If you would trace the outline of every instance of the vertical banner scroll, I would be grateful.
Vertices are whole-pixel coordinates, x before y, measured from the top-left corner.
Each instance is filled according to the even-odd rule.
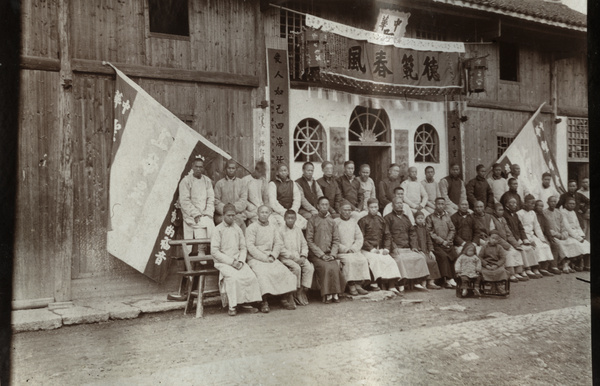
[[[448,149],[448,166],[455,164],[461,165],[461,178],[464,178],[465,172],[465,166],[462,161],[461,133],[460,126],[460,117],[457,109],[450,109],[450,105],[446,103],[447,112],[446,119],[447,117],[448,143],[447,145]]]
[[[276,168],[279,164],[284,163],[289,165],[290,161],[289,157],[290,147],[289,108],[289,79],[288,58],[286,50],[272,49],[267,49],[268,78],[270,102],[270,114],[271,156],[271,178],[274,178]]]
[[[401,175],[407,175],[408,168],[410,163],[409,160],[409,150],[408,146],[411,141],[409,141],[409,130],[398,130],[398,129],[394,131],[395,160],[395,163],[399,165],[401,170]]]

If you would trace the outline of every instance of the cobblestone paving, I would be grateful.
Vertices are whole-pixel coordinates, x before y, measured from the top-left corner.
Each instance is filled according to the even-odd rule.
[[[118,380],[123,384],[299,384],[371,384],[376,385],[399,384],[494,384],[531,385],[554,384],[576,385],[591,384],[591,364],[589,355],[576,354],[590,352],[590,307],[582,306],[531,314],[498,318],[392,333],[296,350],[287,350],[252,356],[238,356],[232,351],[231,359],[172,369],[145,376],[140,375]],[[576,356],[581,367],[574,369],[569,363]],[[98,384],[113,384],[117,380],[105,379]]]
[[[13,385],[143,384],[178,385],[232,384],[347,385],[489,385],[591,385],[589,285],[575,279],[574,274],[515,284],[508,299],[458,299],[449,289],[427,293],[409,292],[403,297],[379,302],[345,301],[336,305],[324,305],[317,301],[295,311],[285,311],[274,301],[271,314],[240,314],[232,319],[219,307],[207,307],[204,320],[182,315],[180,311],[144,315],[137,319],[66,327],[58,330],[19,333],[13,336]],[[403,300],[420,300],[420,303],[408,303]]]

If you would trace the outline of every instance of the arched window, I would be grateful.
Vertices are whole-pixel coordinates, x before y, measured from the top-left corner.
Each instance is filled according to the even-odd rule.
[[[294,136],[293,140],[294,144],[294,161],[299,162],[322,162],[327,159],[326,154],[326,141],[323,127],[316,119],[308,118],[299,122],[294,131]]]
[[[414,138],[414,150],[415,162],[439,163],[439,140],[437,132],[433,126],[429,124],[422,124],[416,130]]]
[[[389,142],[389,119],[387,114],[384,109],[377,109],[361,106],[357,106],[352,113],[349,126],[349,141],[359,141],[364,143],[375,142]]]

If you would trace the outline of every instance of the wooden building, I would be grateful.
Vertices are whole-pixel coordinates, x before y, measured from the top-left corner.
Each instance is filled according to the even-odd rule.
[[[267,125],[270,119],[267,58],[268,49],[288,50],[290,87],[287,149],[293,178],[299,175],[302,161],[329,159],[340,165],[346,159],[371,163],[373,177],[382,178],[389,163],[418,166],[420,179],[427,165],[435,166],[437,179],[447,174],[449,162],[461,162],[466,180],[474,177],[476,164],[491,164],[541,103],[547,102],[543,110],[562,174],[580,178],[587,176],[587,85],[585,17],[555,1],[533,0],[512,1],[454,0],[293,1],[273,0],[47,0],[42,2],[23,0],[18,185],[13,298],[14,307],[32,307],[95,296],[117,296],[170,291],[176,286],[174,273],[165,283],[156,284],[106,252],[108,204],[107,189],[113,122],[114,71],[101,62],[110,61],[182,120],[248,167],[274,149]],[[298,39],[308,14],[372,32],[381,8],[410,13],[405,37],[432,41],[463,42],[466,50],[461,59],[487,56],[484,93],[455,92],[444,95],[367,95],[348,88],[338,89],[303,74]],[[361,143],[356,127],[369,118],[378,136],[376,141]],[[310,148],[299,146],[310,141]]]
[[[265,33],[268,47],[288,48],[292,94],[290,122],[290,139],[309,124],[323,131],[324,146],[321,157],[301,155],[291,142],[289,158],[299,160],[329,158],[369,160],[371,164],[384,164],[375,171],[375,176],[380,177],[390,161],[400,163],[402,167],[417,166],[420,177],[427,166],[435,166],[437,179],[446,175],[449,163],[459,162],[463,167],[463,176],[466,182],[475,176],[475,166],[481,163],[489,167],[498,158],[542,102],[546,103],[542,112],[563,178],[581,179],[588,176],[587,72],[586,51],[586,16],[567,7],[558,0],[489,1],[477,0],[378,0],[370,2],[353,1],[347,2],[279,1],[265,12]],[[484,88],[475,92],[465,91],[444,97],[420,96],[399,93],[392,96],[370,95],[364,98],[331,98],[334,93],[314,79],[303,79],[296,36],[304,25],[306,13],[355,27],[374,30],[380,9],[410,13],[405,37],[419,39],[462,42],[466,45],[461,60],[485,57]],[[387,105],[384,109],[390,134],[373,152],[348,137],[347,131],[356,115],[379,111],[372,104]],[[435,157],[423,157],[416,145],[425,129],[431,130],[432,151]],[[292,165],[293,173],[300,174],[301,161]],[[459,113],[460,122],[456,125],[448,115]],[[449,101],[460,102],[456,109]]]
[[[101,63],[109,61],[138,83],[162,104],[189,125],[246,165],[254,165],[253,124],[256,112],[265,111],[257,106],[264,99],[265,44],[262,38],[262,16],[259,1],[135,0],[53,0],[43,1],[23,0],[22,5],[22,54],[17,214],[15,249],[13,305],[17,307],[43,306],[48,303],[88,297],[163,292],[176,288],[176,274],[160,286],[106,252],[107,217],[109,213],[107,194],[108,172],[112,142],[113,120],[114,71]]]

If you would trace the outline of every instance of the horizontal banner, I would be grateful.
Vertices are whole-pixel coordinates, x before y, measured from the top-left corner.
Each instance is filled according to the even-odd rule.
[[[320,81],[337,89],[352,88],[355,92],[400,95],[409,93],[426,95],[451,93],[461,88],[460,56],[456,52],[422,51],[374,44],[307,28],[303,37],[305,68],[319,68]]]
[[[460,42],[450,42],[407,38],[403,37],[399,39],[394,34],[390,35],[382,33],[364,30],[328,20],[308,14],[306,16],[306,26],[316,30],[333,33],[348,38],[359,41],[364,41],[379,45],[393,46],[421,51],[433,51],[448,52],[465,53],[465,48],[464,43]]]

